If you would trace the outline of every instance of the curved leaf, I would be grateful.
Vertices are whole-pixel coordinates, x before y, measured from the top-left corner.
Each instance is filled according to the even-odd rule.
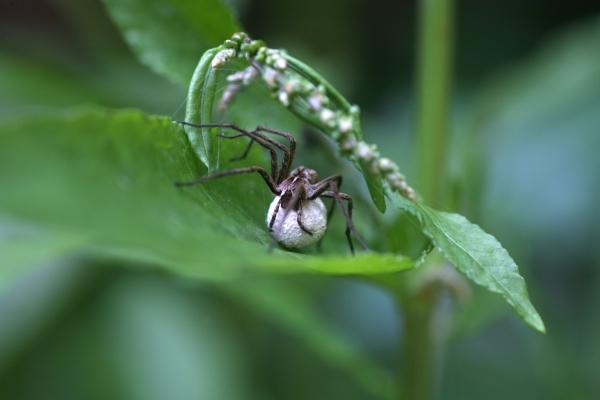
[[[527,324],[541,332],[545,332],[544,324],[541,318],[529,300],[525,282],[519,273],[517,265],[500,243],[492,236],[484,231],[478,226],[470,222],[462,215],[443,212],[435,210],[427,206],[407,200],[399,195],[393,194],[391,199],[397,206],[413,215],[419,220],[426,235],[431,238],[435,245],[456,268],[474,282],[493,292],[501,294]]]
[[[216,71],[211,67],[211,63],[219,48],[213,48],[205,52],[201,58],[192,77],[188,90],[185,121],[196,124],[209,123],[211,119],[214,104]],[[198,128],[190,126],[185,126],[184,128],[194,150],[200,159],[210,170],[214,169],[217,157],[217,147],[211,145],[211,128]]]
[[[143,63],[156,72],[177,83],[187,85],[199,56],[204,51],[221,43],[239,29],[228,8],[218,0],[103,0],[110,15],[123,34],[125,39]]]
[[[203,279],[225,279],[260,273],[378,274],[404,270],[412,266],[412,262],[404,257],[368,253],[358,257],[342,256],[316,257],[279,251],[269,254],[267,248],[270,238],[264,227],[264,214],[271,197],[259,177],[234,177],[207,185],[179,189],[172,183],[182,180],[190,180],[206,172],[191,149],[182,129],[167,118],[151,116],[135,111],[83,110],[59,115],[28,117],[0,125],[0,187],[4,188],[0,201],[0,229],[9,233],[20,224],[35,232],[35,240],[11,241],[22,248],[27,243],[29,252],[46,254],[54,248],[59,253],[76,245],[79,255],[113,257],[160,266],[178,274]],[[0,267],[9,269],[14,260],[4,259],[10,254],[20,254],[17,250],[0,253]],[[0,238],[4,250],[10,249],[10,234],[2,234]],[[223,151],[241,151],[241,142],[238,147],[226,146]],[[54,242],[45,244],[44,237]],[[64,236],[66,243],[57,243]]]

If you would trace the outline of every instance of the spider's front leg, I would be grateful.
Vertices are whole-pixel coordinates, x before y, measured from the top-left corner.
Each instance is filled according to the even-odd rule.
[[[183,121],[176,121],[182,125],[198,128],[213,128],[230,129],[236,131],[236,134],[230,135],[219,134],[218,136],[225,139],[236,139],[244,136],[252,139],[241,156],[231,160],[243,159],[247,156],[253,143],[256,142],[270,152],[271,158],[271,179],[279,184],[281,174],[278,168],[278,163],[276,150],[278,149],[283,151],[284,155],[284,162],[289,156],[289,151],[286,146],[261,134],[256,131],[248,131],[230,123],[224,124],[196,124]]]
[[[352,253],[354,254],[354,249],[351,237],[352,232],[364,250],[368,250],[368,247],[365,241],[355,228],[353,223],[352,216],[353,202],[351,196],[345,193],[337,191],[324,191],[321,196],[326,197],[334,198],[341,210],[346,220],[346,234],[349,245]],[[347,210],[343,205],[343,200],[347,200]]]
[[[352,218],[353,202],[351,196],[345,193],[339,191],[339,184],[341,184],[342,178],[338,175],[337,175],[324,179],[324,180],[314,185],[313,189],[310,194],[309,199],[320,197],[332,198],[340,208],[346,220],[346,235],[351,252],[354,254],[354,246],[352,240],[352,233],[365,250],[368,250],[366,243],[354,226]],[[344,206],[343,201],[347,201],[347,208]]]
[[[270,133],[287,139],[289,143],[289,147],[284,149],[280,147],[282,149],[284,158],[283,159],[278,177],[273,179],[281,181],[288,177],[290,172],[292,163],[295,157],[296,145],[296,141],[294,137],[291,133],[266,127],[258,125],[251,133],[255,135],[259,135],[262,139],[271,141],[272,140],[260,132]],[[231,161],[236,161],[246,158],[255,140],[251,139],[242,155],[231,159]],[[274,145],[282,145],[278,142],[272,141]],[[231,138],[231,136],[223,136],[221,137]]]
[[[204,176],[192,181],[184,182],[175,182],[176,186],[180,187],[185,186],[191,186],[204,183],[208,181],[228,176],[236,175],[241,174],[258,173],[263,179],[268,186],[272,193],[276,195],[280,195],[280,191],[278,190],[277,185],[270,176],[265,169],[259,166],[252,166],[250,167],[233,169],[207,176]]]
[[[296,141],[293,135],[288,132],[278,130],[271,128],[264,127],[259,125],[255,130],[254,133],[265,132],[270,133],[287,139],[289,143],[289,147],[287,152],[284,152],[284,159],[282,162],[281,169],[278,181],[281,181],[287,177],[290,173],[292,163],[295,157],[296,145]]]

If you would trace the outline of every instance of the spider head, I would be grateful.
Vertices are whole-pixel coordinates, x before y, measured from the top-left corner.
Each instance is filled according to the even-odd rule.
[[[297,177],[295,176],[302,178],[306,180],[310,183],[313,184],[318,182],[319,181],[319,177],[318,173],[314,170],[303,166],[300,166],[292,170],[290,174],[293,177]]]

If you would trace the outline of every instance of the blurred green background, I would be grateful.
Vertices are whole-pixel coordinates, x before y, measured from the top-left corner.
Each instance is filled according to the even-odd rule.
[[[442,399],[593,399],[600,393],[600,270],[600,217],[595,207],[600,201],[600,6],[597,1],[457,1],[451,149],[447,170],[454,207],[497,237],[519,263],[533,301],[546,322],[548,335],[542,336],[528,329],[495,297],[478,292],[458,310],[445,354]],[[283,399],[378,398],[367,382],[381,371],[369,369],[373,361],[395,376],[411,366],[401,364],[398,354],[404,329],[391,298],[378,288],[349,278],[298,277],[281,283],[289,286],[285,305],[271,306],[281,287],[263,279],[252,281],[242,292],[258,294],[245,296],[234,283],[203,285],[154,271],[122,267],[111,262],[70,257],[56,261],[39,260],[39,267],[0,286],[0,399]],[[117,108],[137,108],[160,115],[180,116],[186,88],[166,81],[137,62],[99,0],[0,0],[0,120],[86,104]],[[253,37],[265,39],[271,47],[283,47],[313,65],[363,110],[366,137],[399,163],[411,178],[414,123],[416,2],[230,0],[239,22]],[[311,141],[306,139],[301,157],[310,158]]]

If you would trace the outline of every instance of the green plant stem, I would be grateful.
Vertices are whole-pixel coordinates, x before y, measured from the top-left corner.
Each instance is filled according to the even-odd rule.
[[[402,387],[404,388],[403,398],[414,400],[421,400],[433,398],[434,392],[434,377],[437,369],[435,357],[432,344],[432,333],[430,327],[432,323],[435,305],[433,301],[424,302],[417,299],[412,299],[404,308],[405,321],[404,343],[403,350],[405,363],[403,366],[403,383]]]
[[[420,19],[417,76],[417,166],[416,164],[418,190],[425,200],[434,206],[439,206],[441,201],[440,197],[443,184],[443,170],[446,146],[449,115],[449,106],[453,37],[453,0],[420,0]]]
[[[420,194],[431,204],[440,206],[444,177],[443,169],[446,149],[449,114],[449,106],[452,52],[453,0],[421,0],[419,8],[419,28],[417,102],[417,186]],[[443,305],[444,289],[435,285],[425,297],[420,291],[402,299],[405,322],[405,334],[403,340],[403,398],[414,400],[426,400],[438,397],[445,338],[444,334],[438,334],[436,321],[444,314]],[[430,268],[440,271],[443,261],[435,251],[426,260],[420,271],[416,271],[411,277],[417,282],[422,271]]]

